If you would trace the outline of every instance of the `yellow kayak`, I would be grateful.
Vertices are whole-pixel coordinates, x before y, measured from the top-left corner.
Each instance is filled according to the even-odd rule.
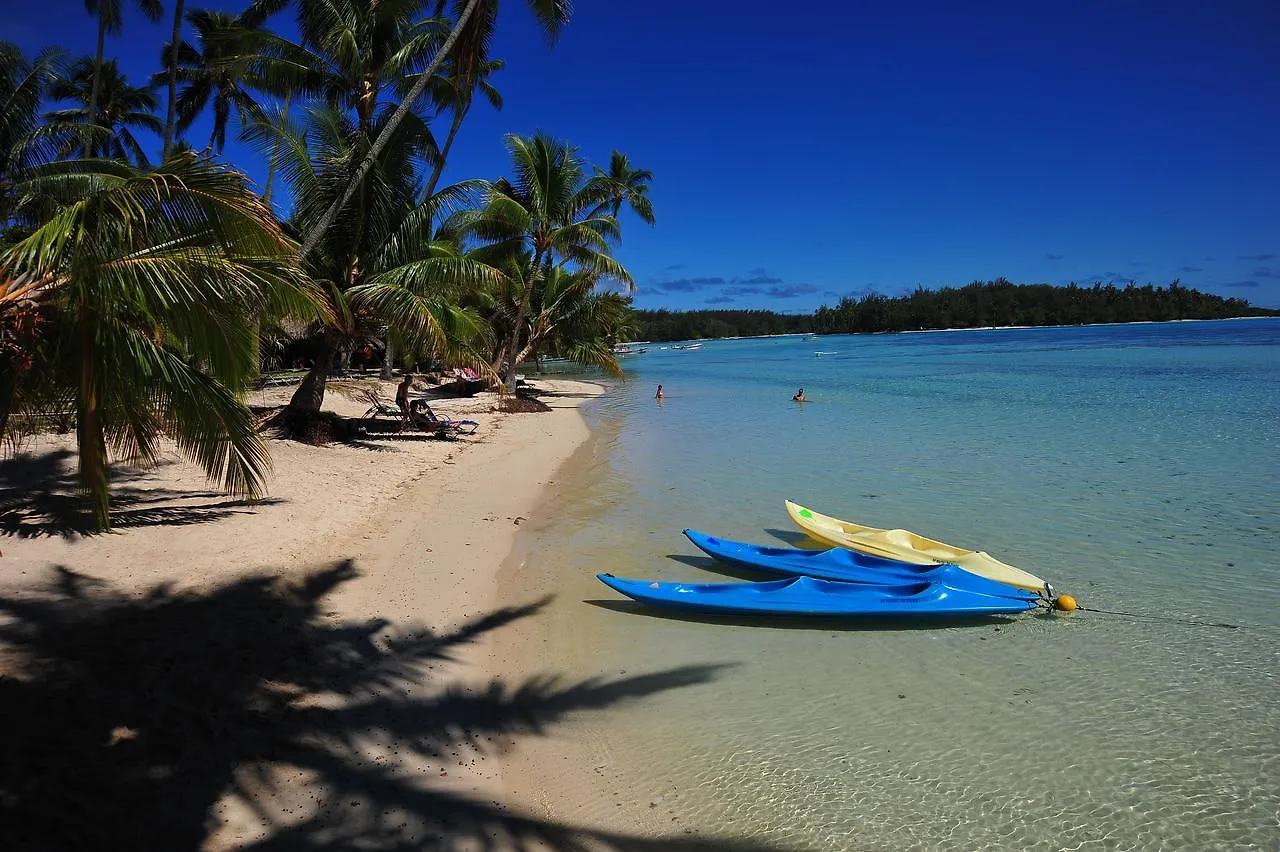
[[[1045,581],[1025,571],[995,559],[985,552],[961,549],[902,529],[885,530],[863,526],[824,515],[786,500],[786,508],[793,521],[810,536],[828,545],[915,564],[930,564],[949,563],[958,565],[974,574],[1038,593],[1046,588]]]

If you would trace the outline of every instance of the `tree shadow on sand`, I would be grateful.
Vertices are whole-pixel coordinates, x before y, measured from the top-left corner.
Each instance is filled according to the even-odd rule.
[[[76,454],[69,449],[55,449],[44,453],[25,453],[0,461],[0,535],[21,538],[56,536],[72,539],[99,534],[86,499],[80,489],[76,473]],[[154,468],[112,465],[111,510],[112,525],[116,529],[155,526],[182,526],[216,521],[234,514],[254,512],[254,507],[284,502],[277,498],[265,498],[253,502],[232,498],[216,491],[202,490],[191,491],[141,486],[138,482],[152,473]]]
[[[717,667],[690,666],[640,676],[566,684],[547,676],[512,685],[496,679],[477,691],[431,682],[429,670],[451,659],[457,648],[490,631],[535,613],[545,602],[495,611],[450,633],[397,629],[381,620],[343,622],[326,612],[325,598],[357,573],[348,561],[291,581],[254,575],[202,592],[159,586],[140,596],[61,567],[44,590],[0,597],[0,660],[10,677],[0,677],[0,826],[7,849],[24,852],[96,848],[188,850],[229,843],[250,850],[562,849],[567,850],[742,850],[767,848],[739,838],[673,837],[641,838],[584,829],[513,812],[445,788],[438,768],[500,749],[492,742],[537,733],[572,713],[606,708],[668,689],[709,682]],[[252,816],[249,838],[220,837],[223,805]]]

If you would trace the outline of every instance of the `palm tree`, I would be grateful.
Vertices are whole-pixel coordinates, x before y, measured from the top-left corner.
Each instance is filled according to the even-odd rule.
[[[435,82],[435,74],[461,38],[484,39],[496,18],[497,0],[456,0],[456,20],[446,39],[427,66],[418,76],[414,84],[402,98],[399,105],[354,171],[343,191],[309,229],[300,250],[303,257],[312,250],[348,203],[392,136],[427,88]],[[527,0],[531,9],[553,41],[561,27],[568,22],[571,10],[571,0]],[[438,0],[437,9],[443,6],[442,0]]]
[[[446,188],[423,202],[416,199],[422,151],[429,143],[423,123],[405,123],[354,197],[351,212],[306,259],[312,277],[323,285],[330,315],[311,329],[314,363],[290,402],[285,415],[295,422],[320,410],[332,362],[366,339],[388,333],[405,352],[475,356],[475,347],[484,345],[486,328],[476,313],[461,307],[475,290],[496,287],[502,277],[496,270],[464,257],[457,242],[435,237],[432,223],[451,210],[464,208],[479,187],[465,184]],[[290,185],[295,204],[292,226],[302,231],[321,215],[342,188],[382,125],[377,121],[367,132],[361,130],[358,118],[331,109],[313,109],[305,130],[287,121],[254,123],[247,136],[265,150],[281,150],[281,174]]]
[[[617,219],[622,206],[625,202],[641,220],[652,226],[655,222],[651,200],[648,196],[649,184],[653,178],[651,171],[634,168],[628,157],[624,153],[614,150],[611,154],[610,167],[607,172],[597,166],[592,180],[601,186],[611,197],[605,208]]]
[[[132,133],[132,129],[142,129],[161,134],[164,127],[154,113],[157,106],[156,96],[148,89],[131,86],[120,71],[115,58],[98,66],[86,56],[75,62],[65,76],[55,81],[50,89],[50,96],[59,100],[70,100],[85,105],[52,111],[46,114],[46,119],[52,122],[83,121],[101,128],[102,136],[90,146],[89,155],[128,160],[131,154],[137,164],[144,165],[148,162],[144,151]],[[94,101],[92,90],[96,80],[101,89],[96,113],[90,113],[89,107]]]
[[[37,55],[34,60],[28,60],[17,46],[7,41],[0,40],[0,228],[8,221],[16,172],[28,163],[34,145],[41,130],[40,102],[57,76],[60,53],[57,49],[46,50]]]
[[[493,107],[500,110],[503,102],[500,93],[486,80],[490,75],[506,66],[504,61],[488,58],[496,24],[496,6],[490,4],[473,19],[454,48],[447,78],[448,87],[445,103],[452,115],[451,125],[439,159],[428,182],[424,195],[428,197],[432,194],[446,163],[447,157],[462,123],[472,104],[476,90],[480,90]]]
[[[437,19],[420,17],[427,0],[298,0],[298,26],[313,74],[305,86],[332,108],[351,111],[361,131],[367,134],[378,119],[381,109],[407,90],[409,83],[437,50],[444,35]]]
[[[28,222],[31,233],[0,253],[0,279],[38,281],[38,292],[27,287],[27,301],[37,300],[47,321],[34,347],[30,368],[17,375],[7,363],[0,419],[25,406],[67,405],[75,410],[81,484],[91,499],[93,519],[101,529],[110,527],[108,444],[120,455],[154,463],[159,434],[172,435],[179,449],[228,490],[251,498],[261,494],[269,460],[253,416],[238,393],[256,368],[256,339],[245,317],[258,310],[316,313],[316,295],[290,262],[295,250],[266,206],[248,189],[244,176],[190,152],[173,155],[156,171],[143,171],[116,160],[70,160],[40,166],[24,181],[18,214]]]
[[[94,71],[87,101],[86,120],[91,122],[98,113],[99,96],[101,91],[100,71],[103,67],[105,39],[106,34],[116,35],[121,32],[123,22],[121,0],[85,0],[86,11],[97,17],[98,23],[97,49],[93,67]],[[135,0],[135,5],[150,20],[154,22],[159,20],[164,10],[159,0]]]
[[[573,148],[544,134],[522,137],[513,134],[505,137],[515,176],[510,180],[503,178],[490,186],[485,208],[468,213],[459,225],[488,246],[476,255],[496,265],[527,251],[531,258],[522,281],[520,298],[507,340],[493,365],[506,386],[529,349],[521,341],[535,286],[544,270],[570,263],[600,279],[612,279],[629,288],[635,287],[629,272],[611,256],[610,242],[620,236],[616,219],[598,210],[607,197],[601,184],[586,181],[584,164]]]
[[[598,289],[599,276],[589,270],[544,266],[534,282],[527,323],[528,337],[516,360],[521,363],[536,353],[558,356],[584,365],[599,367],[616,374],[621,372],[612,348],[617,340],[630,338],[637,331],[629,299],[616,292]],[[500,295],[491,323],[496,330],[509,334],[533,257],[526,252],[513,260],[507,280],[511,284]]]
[[[273,48],[280,40],[270,34],[246,25],[240,17],[219,11],[200,9],[188,14],[187,19],[195,32],[196,44],[180,41],[175,51],[172,44],[164,45],[161,63],[168,69],[153,75],[153,87],[165,80],[182,81],[184,89],[171,102],[178,132],[186,131],[204,109],[212,103],[214,120],[209,145],[220,154],[224,147],[228,123],[234,110],[242,127],[264,114],[254,92],[288,90],[285,84],[272,85],[263,78],[264,60],[258,53],[269,43]],[[172,144],[172,129],[166,121],[167,146]]]

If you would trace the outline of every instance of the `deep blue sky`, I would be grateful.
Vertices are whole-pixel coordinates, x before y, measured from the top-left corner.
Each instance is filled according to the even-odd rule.
[[[653,172],[657,228],[627,218],[619,255],[636,277],[638,307],[764,307],[800,312],[870,289],[889,294],[1004,276],[1018,282],[1171,281],[1280,308],[1280,4],[1272,0],[1162,0],[837,2],[791,5],[722,0],[578,0],[573,21],[554,48],[546,44],[520,0],[505,0],[495,52],[509,64],[494,80],[507,100],[500,114],[478,103],[465,125],[446,178],[496,177],[506,170],[502,134],[542,129],[577,144],[590,160],[604,164],[615,146]],[[90,53],[97,33],[80,0],[3,1],[0,34],[30,50],[51,43]],[[170,24],[152,25],[129,7],[124,35],[107,44],[139,84],[155,67]],[[259,180],[264,166],[239,145],[228,145],[229,156]],[[243,4],[215,0],[206,4],[238,11]]]

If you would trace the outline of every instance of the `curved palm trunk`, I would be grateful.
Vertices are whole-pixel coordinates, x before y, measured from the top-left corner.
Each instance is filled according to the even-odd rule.
[[[469,0],[445,42],[379,134],[352,177],[348,182],[341,197],[335,201],[308,234],[299,250],[298,257],[306,257],[315,247],[350,199],[404,118],[422,94],[428,83],[453,47],[470,17],[478,6],[481,0]]]
[[[512,330],[505,348],[510,357],[502,359],[507,362],[501,368],[499,374],[503,384],[509,389],[513,387],[513,377],[519,362],[521,332],[530,307],[533,288],[543,260],[543,255],[540,250],[534,256],[517,311]]]
[[[446,164],[447,158],[459,129],[469,107],[465,107],[454,111],[454,115],[444,147],[441,149],[438,163],[434,167],[423,196],[424,201],[429,200],[434,194],[435,188]]]
[[[270,160],[266,179],[263,199],[265,204],[270,208],[273,181],[278,165],[279,154],[283,143],[278,140],[273,150],[272,156]],[[290,105],[291,93],[286,93],[283,104],[283,110],[281,116],[282,121],[286,120]]]
[[[327,385],[327,379],[331,371],[334,358],[339,350],[331,334],[324,334],[315,362],[288,403],[286,411],[294,415],[308,415],[318,413],[322,405]]]
[[[181,36],[181,25],[183,13],[184,0],[175,0],[174,17],[170,57],[170,65],[168,81],[168,103],[162,153],[162,158],[167,159],[171,151],[174,139],[176,120],[176,90],[179,48]]]

